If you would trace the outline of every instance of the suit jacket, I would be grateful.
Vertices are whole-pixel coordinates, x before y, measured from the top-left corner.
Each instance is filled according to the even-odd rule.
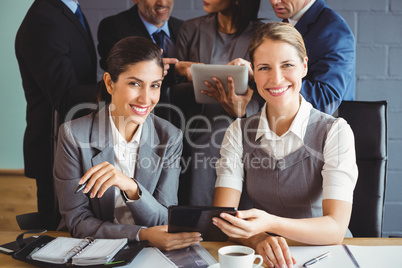
[[[27,103],[26,119],[27,123],[24,139],[24,151],[25,175],[34,178],[49,177],[52,173],[51,163],[52,149],[52,119],[53,109],[57,110],[62,119],[72,107],[78,104],[88,102],[95,102],[97,93],[96,82],[96,53],[91,34],[86,32],[78,19],[66,5],[61,0],[35,0],[25,17],[17,33],[15,44],[16,55],[18,61]],[[85,20],[88,31],[90,27]]]
[[[182,132],[168,122],[150,113],[143,125],[134,178],[141,190],[141,198],[134,202],[126,202],[137,225],[114,224],[115,191],[110,187],[101,198],[90,198],[88,193],[73,194],[80,178],[92,167],[105,161],[114,164],[114,149],[108,108],[104,107],[98,112],[63,124],[60,128],[54,171],[55,184],[60,210],[63,220],[73,237],[79,237],[92,236],[96,238],[119,238],[126,237],[130,240],[134,240],[141,226],[153,226],[167,224],[168,215],[167,210],[168,206],[177,204],[178,179],[180,172],[180,159],[182,151]]]
[[[355,77],[356,53],[355,40],[352,32],[345,20],[327,5],[324,0],[317,0],[301,18],[294,27],[302,34],[307,51],[308,59],[308,75],[304,78],[301,93],[308,102],[312,103],[314,107],[321,111],[331,114],[337,109],[342,100],[354,100],[355,94]]]
[[[185,21],[179,33],[175,48],[175,55],[179,60],[188,61],[199,62],[207,64],[211,63],[211,57],[216,37],[218,27],[217,20],[217,14],[213,13]],[[233,54],[240,58],[249,59],[248,54],[248,47],[256,29],[263,23],[260,22],[256,22],[244,30],[236,40],[236,47]],[[228,62],[232,60],[231,58]]]
[[[144,25],[138,13],[138,8],[136,4],[132,8],[115,15],[105,18],[100,22],[98,30],[98,52],[100,56],[100,65],[103,70],[106,70],[106,60],[110,51],[114,44],[125,37],[132,36],[141,36],[152,40],[152,39]],[[168,24],[171,39],[175,44],[178,34],[178,33],[183,21],[173,17],[169,17]]]

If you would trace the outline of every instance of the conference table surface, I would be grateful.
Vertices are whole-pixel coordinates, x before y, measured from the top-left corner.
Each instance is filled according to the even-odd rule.
[[[398,245],[402,245],[402,238],[345,238],[343,242],[345,244],[351,245],[382,246]],[[224,246],[237,244],[234,242],[228,241],[226,242],[201,242],[201,245],[218,261],[218,249]],[[15,260],[9,255],[4,254],[0,253],[0,267],[37,267],[30,264]],[[0,245],[8,242],[14,241],[18,235],[23,231],[19,230],[17,231],[0,231]],[[54,237],[62,236],[69,237],[69,233],[63,232],[50,231],[45,234]],[[304,244],[290,240],[288,240],[289,246],[302,246],[306,244]],[[25,237],[31,236],[31,234],[27,234]]]

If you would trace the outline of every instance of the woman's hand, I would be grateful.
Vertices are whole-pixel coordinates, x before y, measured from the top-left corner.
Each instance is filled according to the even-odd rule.
[[[238,211],[236,216],[232,216],[226,213],[221,213],[219,218],[213,218],[213,223],[221,229],[225,233],[230,237],[235,238],[249,238],[257,234],[264,232],[269,232],[270,226],[272,224],[275,217],[273,215],[269,214],[264,211],[257,209],[252,209],[244,211]]]
[[[246,113],[246,107],[250,101],[253,94],[253,90],[251,90],[249,86],[245,95],[236,95],[234,83],[233,78],[229,76],[228,79],[228,89],[226,93],[223,85],[219,79],[215,77],[212,78],[216,85],[216,87],[207,81],[205,81],[206,86],[208,87],[210,91],[203,90],[202,93],[219,101],[225,110],[230,116],[235,117],[243,117]]]
[[[175,65],[175,73],[180,75],[186,77],[189,82],[193,81],[192,80],[191,67],[193,64],[201,64],[203,63],[199,63],[187,61],[178,61]]]
[[[151,227],[147,229],[141,229],[139,235],[140,241],[147,240],[149,241],[149,245],[157,248],[164,251],[168,251],[187,247],[202,241],[201,234],[197,232],[168,233],[166,224],[163,226],[157,226]]]
[[[292,268],[296,263],[295,259],[291,255],[288,245],[286,241],[283,237],[277,236],[272,236],[265,233],[258,234],[257,244],[254,246],[258,254],[260,254],[263,258],[265,263],[270,267],[283,267]]]
[[[164,66],[164,71],[163,76],[166,76],[170,67],[170,64],[176,64],[178,61],[178,59],[174,58],[162,58],[162,59]]]
[[[254,78],[254,76],[251,64],[250,62],[241,58],[237,58],[233,60],[230,62],[226,64],[228,65],[245,66],[249,67],[248,68],[249,81],[253,80]]]
[[[106,161],[89,169],[80,180],[79,183],[80,184],[87,182],[87,184],[83,191],[85,193],[91,192],[90,197],[94,198],[95,196],[99,198],[112,186],[117,186],[120,190],[124,191],[129,199],[134,200],[139,199],[138,190],[138,186],[136,182],[118,170],[111,164]]]

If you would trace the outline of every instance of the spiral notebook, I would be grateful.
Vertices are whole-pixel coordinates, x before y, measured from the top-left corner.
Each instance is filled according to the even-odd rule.
[[[53,268],[58,267],[62,268],[64,267],[72,267],[72,259],[68,262],[56,264],[48,262],[48,258],[50,255],[46,256],[43,260],[36,260],[32,258],[32,256],[54,240],[59,239],[67,239],[72,241],[76,238],[56,238],[46,235],[42,235],[33,241],[27,244],[11,255],[14,259],[36,265],[36,266]],[[123,266],[131,263],[136,256],[148,245],[148,241],[141,241],[139,242],[131,241],[120,249],[116,254],[109,262],[105,262],[101,264],[93,264],[98,262],[93,260],[99,252],[94,253],[88,261],[87,264],[75,265],[78,267],[89,267],[93,268],[108,267],[114,267]],[[68,247],[63,243],[61,250],[64,250],[65,254],[74,247]],[[104,247],[100,241],[110,239],[95,239],[99,242],[92,244]],[[55,255],[66,257],[59,250]],[[92,252],[94,248],[88,248],[88,254]],[[84,239],[79,239],[77,240],[81,241]],[[102,251],[102,255],[106,254]],[[105,248],[109,250],[109,247]],[[81,257],[86,255],[80,255]],[[84,254],[83,250],[82,254]]]
[[[119,239],[94,239],[90,237],[83,239],[63,237],[58,237],[47,244],[31,255],[31,258],[34,260],[57,264],[63,264],[71,261],[73,265],[93,265],[109,263],[113,258],[127,243],[127,238]]]

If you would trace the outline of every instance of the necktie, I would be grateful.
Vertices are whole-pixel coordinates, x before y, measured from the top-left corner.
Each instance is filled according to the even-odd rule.
[[[156,43],[159,47],[163,49],[163,53],[164,55],[166,51],[165,44],[165,38],[166,36],[163,30],[160,31],[156,32],[155,31],[152,35]]]
[[[77,10],[76,10],[75,14],[80,21],[85,30],[86,32],[87,30],[87,29],[85,25],[83,14],[81,10],[79,3],[77,6]]]

